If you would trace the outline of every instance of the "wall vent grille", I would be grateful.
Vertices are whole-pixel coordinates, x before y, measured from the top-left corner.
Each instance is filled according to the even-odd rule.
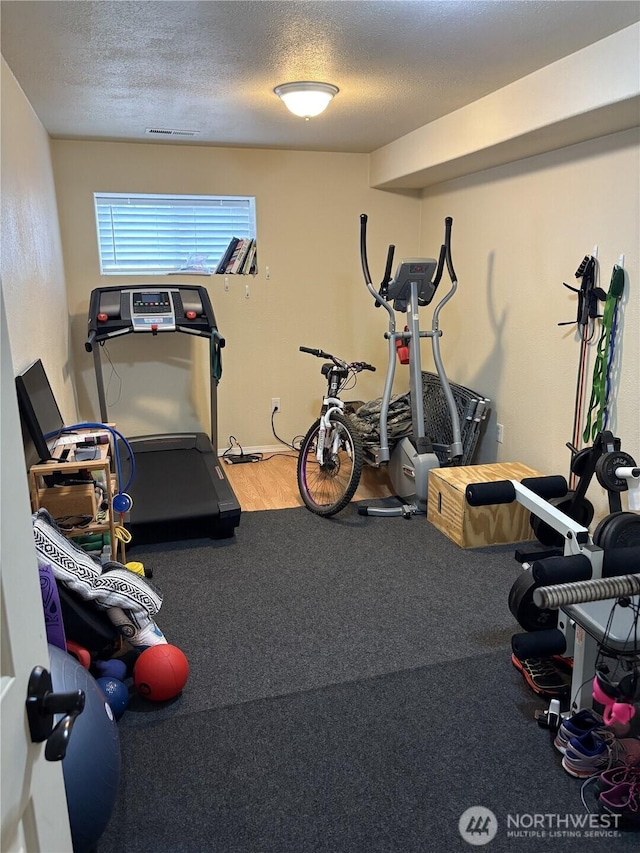
[[[145,135],[167,137],[196,137],[201,131],[182,130],[163,128],[146,128]]]

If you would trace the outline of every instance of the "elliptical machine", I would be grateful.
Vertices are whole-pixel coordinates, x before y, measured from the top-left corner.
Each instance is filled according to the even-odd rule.
[[[395,246],[389,245],[384,276],[378,291],[373,286],[368,264],[366,240],[367,214],[360,216],[360,255],[365,283],[375,300],[376,307],[384,306],[389,316],[388,330],[385,334],[388,344],[388,364],[379,419],[379,447],[365,448],[366,461],[375,467],[386,465],[395,494],[404,502],[400,507],[359,507],[359,515],[408,517],[426,512],[429,471],[442,465],[458,465],[463,453],[459,416],[452,390],[446,375],[440,352],[439,314],[456,291],[458,283],[451,257],[451,241],[452,217],[445,218],[445,237],[437,262],[429,257],[401,260],[392,279],[391,274]],[[451,421],[453,440],[450,445],[436,444],[425,434],[425,426],[420,341],[421,337],[431,340],[434,361]],[[411,415],[411,434],[400,439],[392,451],[389,447],[388,419],[397,354],[400,347],[408,354],[410,381]],[[421,331],[419,324],[419,309],[430,304],[440,283],[445,263],[451,282],[451,288],[435,307],[430,331]],[[402,331],[396,331],[395,311],[406,313],[406,328]]]

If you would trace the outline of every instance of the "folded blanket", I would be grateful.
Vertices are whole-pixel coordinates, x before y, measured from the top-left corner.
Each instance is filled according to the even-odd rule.
[[[40,509],[33,517],[33,526],[38,566],[50,565],[55,578],[87,601],[104,610],[123,637],[132,645],[140,649],[168,642],[152,618],[160,610],[162,599],[161,593],[144,578],[130,571],[122,564],[112,561],[103,567],[89,554],[63,535],[46,509]]]

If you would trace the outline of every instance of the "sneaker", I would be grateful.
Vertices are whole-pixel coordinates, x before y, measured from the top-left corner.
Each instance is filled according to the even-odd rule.
[[[554,746],[564,755],[571,738],[578,738],[589,732],[596,732],[604,726],[602,717],[590,710],[586,709],[577,712],[570,718],[563,720],[554,739]]]
[[[606,770],[601,773],[596,781],[594,789],[596,794],[607,791],[623,783],[629,783],[633,782],[640,783],[640,758],[633,756],[627,756],[621,763]]]
[[[529,687],[539,694],[552,697],[564,696],[569,690],[571,685],[571,676],[569,672],[563,670],[551,659],[530,658],[521,660],[512,654],[511,659],[514,666],[522,675]]]
[[[600,794],[599,803],[601,810],[610,813],[620,815],[624,826],[635,827],[640,825],[640,784],[636,781],[628,781],[619,784]]]
[[[615,747],[615,736],[605,730],[600,730],[597,734],[592,730],[578,737],[570,738],[562,760],[562,765],[566,772],[577,778],[585,779],[600,774],[611,766],[613,751]]]

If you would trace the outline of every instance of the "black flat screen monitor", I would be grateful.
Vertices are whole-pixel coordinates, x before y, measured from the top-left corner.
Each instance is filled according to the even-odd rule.
[[[42,361],[39,359],[15,378],[27,468],[39,462],[45,462],[51,459],[50,449],[65,425],[47,377]]]

